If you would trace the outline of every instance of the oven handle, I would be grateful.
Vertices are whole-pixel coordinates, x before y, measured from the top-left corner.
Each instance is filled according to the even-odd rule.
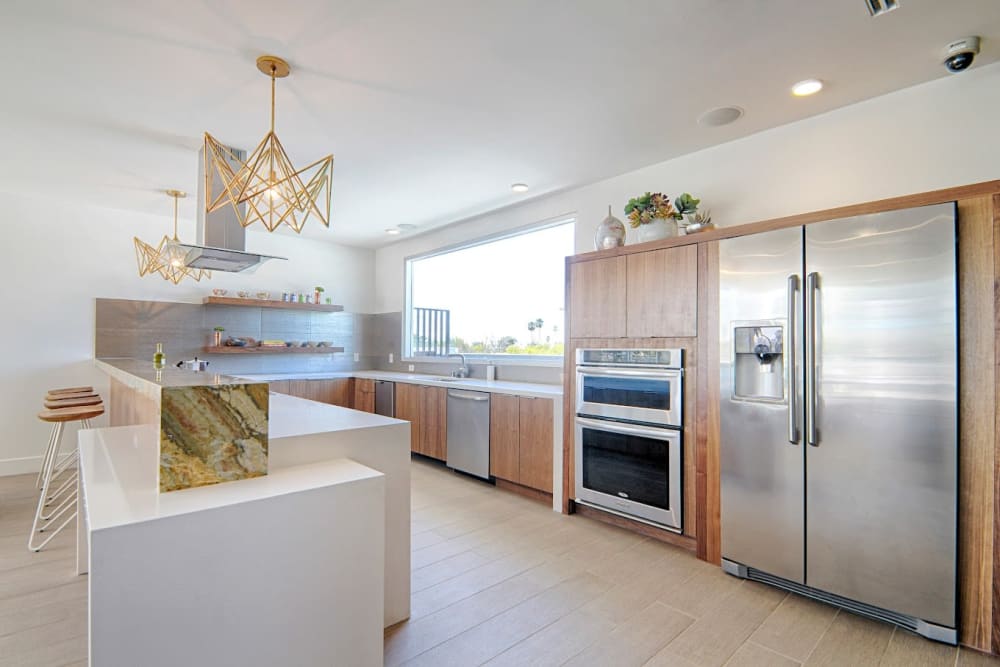
[[[683,369],[652,369],[642,370],[615,368],[605,368],[585,366],[577,366],[577,374],[584,375],[615,376],[630,377],[645,377],[657,379],[663,378],[678,377],[683,376]]]
[[[667,441],[676,438],[680,436],[680,431],[673,429],[644,427],[604,420],[598,420],[581,417],[577,417],[576,422],[578,425],[604,431],[628,435],[635,435],[654,439]]]

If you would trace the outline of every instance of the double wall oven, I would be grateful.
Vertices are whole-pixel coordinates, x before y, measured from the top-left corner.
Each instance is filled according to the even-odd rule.
[[[682,529],[682,452],[683,358],[681,349],[579,349],[576,356],[575,483],[576,502],[627,516],[678,532]]]

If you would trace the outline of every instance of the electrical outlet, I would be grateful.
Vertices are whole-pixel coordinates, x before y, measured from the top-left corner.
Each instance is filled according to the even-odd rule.
[[[409,364],[408,367],[408,372],[414,372],[415,370],[415,365],[411,364]]]
[[[360,353],[356,352],[353,354],[353,358],[354,362],[359,362],[360,360]]]
[[[395,354],[391,353],[389,355],[389,362],[390,364],[394,363],[394,355]]]

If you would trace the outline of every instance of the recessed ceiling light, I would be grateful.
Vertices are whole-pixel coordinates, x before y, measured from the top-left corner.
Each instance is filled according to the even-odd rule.
[[[823,89],[823,83],[817,79],[808,79],[796,83],[792,88],[792,94],[800,97],[812,95]]]
[[[387,228],[384,232],[390,235],[398,235],[401,233],[400,229],[396,228]]]
[[[742,108],[735,106],[728,106],[711,109],[705,112],[698,118],[697,123],[703,126],[714,127],[730,124],[741,118],[744,113]]]
[[[522,193],[528,191],[529,188],[527,184],[523,183],[515,183],[511,185],[511,190],[516,193]]]

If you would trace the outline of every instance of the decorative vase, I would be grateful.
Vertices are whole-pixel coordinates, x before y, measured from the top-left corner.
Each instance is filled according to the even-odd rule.
[[[220,347],[222,344],[222,333],[224,332],[218,331],[214,331],[213,342],[214,347]]]
[[[647,223],[638,225],[637,231],[637,236],[640,243],[674,237],[678,235],[677,222],[673,219],[655,218]]]
[[[598,225],[595,236],[595,250],[603,250],[623,246],[625,242],[626,230],[622,221],[612,215],[610,204],[608,207],[608,216]]]

